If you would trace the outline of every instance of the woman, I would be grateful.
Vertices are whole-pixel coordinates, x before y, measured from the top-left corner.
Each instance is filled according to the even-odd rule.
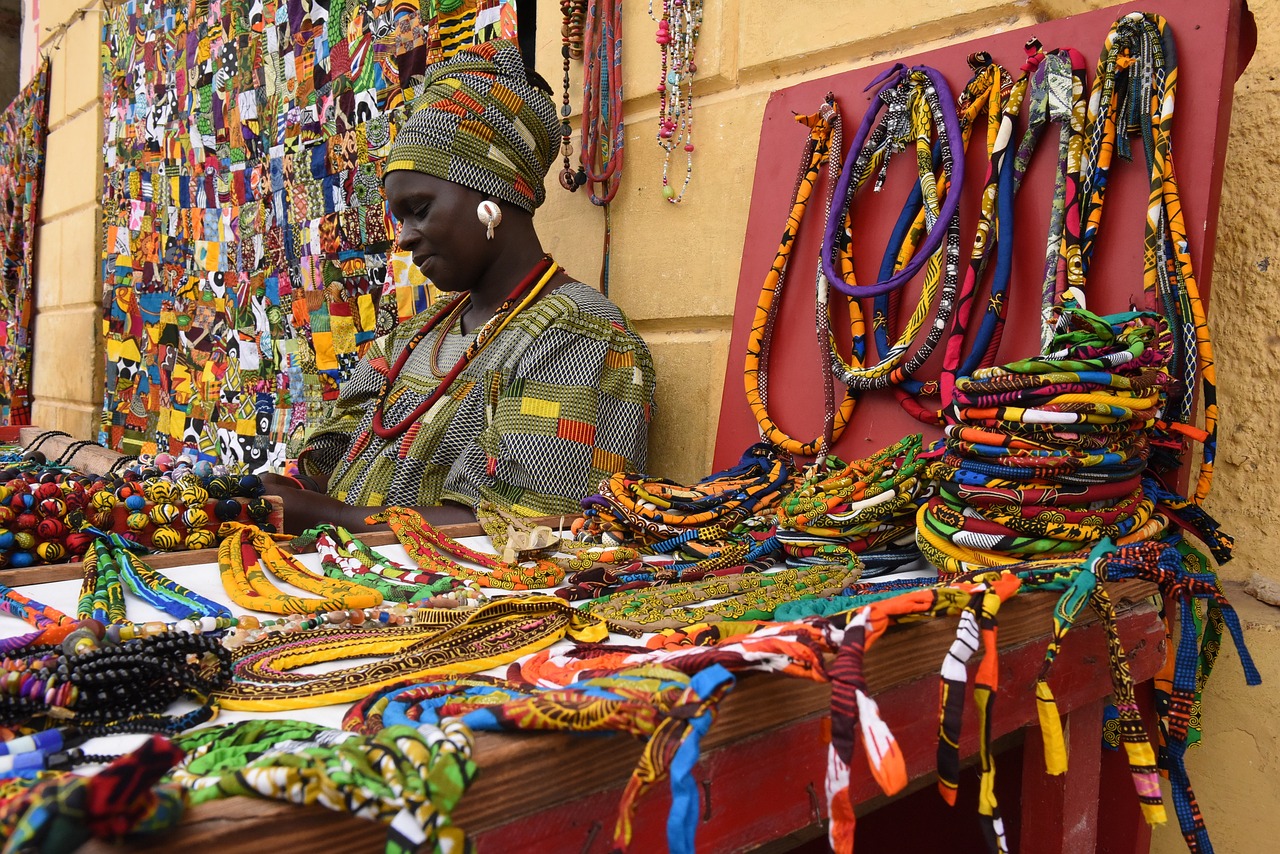
[[[272,478],[268,486],[283,496],[286,527],[294,532],[324,521],[363,531],[365,515],[382,506],[414,506],[434,525],[474,520],[473,506],[486,499],[526,515],[570,513],[613,471],[644,468],[655,380],[650,352],[619,310],[598,292],[564,274],[543,251],[531,217],[545,197],[543,180],[556,153],[561,126],[549,93],[528,83],[520,52],[509,42],[493,41],[465,50],[429,69],[424,91],[399,129],[386,162],[384,186],[390,211],[402,226],[397,243],[446,297],[372,345],[343,386],[331,417],[314,431],[299,459],[299,479]]]

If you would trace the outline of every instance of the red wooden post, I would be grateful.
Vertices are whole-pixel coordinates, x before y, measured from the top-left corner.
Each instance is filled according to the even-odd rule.
[[[1094,854],[1097,840],[1102,721],[1105,700],[1099,699],[1083,705],[1062,718],[1068,760],[1068,772],[1054,777],[1045,773],[1043,742],[1040,729],[1033,726],[1025,729],[1021,807],[1021,841],[1018,851],[1039,854]]]

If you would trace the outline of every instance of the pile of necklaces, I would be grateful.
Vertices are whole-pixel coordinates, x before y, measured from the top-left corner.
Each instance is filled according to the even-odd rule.
[[[473,730],[624,733],[644,743],[613,820],[612,848],[629,847],[640,801],[664,780],[670,789],[669,850],[693,853],[704,800],[694,769],[704,740],[743,672],[756,671],[832,685],[825,785],[831,847],[853,850],[859,742],[877,789],[894,796],[909,784],[905,755],[866,682],[866,652],[896,624],[945,623],[950,646],[938,673],[937,791],[956,804],[966,706],[978,713],[979,822],[992,852],[1007,851],[989,723],[999,694],[999,615],[1010,598],[1035,590],[1056,597],[1050,638],[1034,688],[1048,774],[1066,773],[1069,757],[1050,677],[1068,631],[1089,608],[1105,631],[1113,700],[1105,733],[1125,752],[1142,816],[1153,825],[1167,820],[1157,774],[1167,773],[1177,819],[1191,851],[1213,850],[1187,774],[1185,751],[1199,739],[1199,699],[1228,632],[1249,685],[1260,681],[1235,616],[1189,531],[1222,563],[1233,543],[1200,508],[1211,483],[1217,421],[1211,343],[1190,260],[1170,147],[1177,60],[1168,25],[1156,14],[1125,14],[1109,32],[1092,87],[1080,52],[1028,42],[1016,75],[979,50],[958,98],[935,68],[893,66],[871,85],[876,90],[845,158],[840,104],[832,94],[798,120],[807,133],[780,247],[764,280],[746,353],[745,390],[762,438],[734,465],[689,485],[639,472],[615,472],[587,499],[569,534],[484,504],[476,509],[493,553],[456,541],[410,508],[386,507],[367,519],[388,525],[408,561],[329,524],[292,539],[276,533],[260,480],[187,456],[160,455],[97,478],[74,471],[71,448],[51,464],[37,452],[50,433],[0,459],[0,562],[9,568],[82,557],[73,616],[0,584],[0,609],[31,627],[0,644],[0,838],[27,851],[173,826],[184,804],[234,796],[323,805],[386,824],[388,851],[465,851],[469,840],[451,816],[476,774]],[[823,241],[813,280],[824,423],[811,441],[791,438],[770,411],[770,355],[798,234],[825,173]],[[1141,135],[1149,189],[1144,254],[1145,309],[1101,316],[1083,307],[1114,152],[1129,158],[1130,135]],[[997,365],[1012,280],[1016,196],[1045,129],[1058,124],[1054,195],[1038,289],[1039,353]],[[1148,739],[1108,584],[1133,578],[1158,585],[1170,649],[1156,683],[1160,738]],[[872,283],[854,276],[853,209],[905,151],[914,154],[913,185]],[[863,398],[888,393],[939,440],[915,432],[860,460],[834,454]],[[178,582],[149,563],[150,553],[217,546],[218,596]],[[986,159],[976,233],[962,279],[960,224],[966,150],[981,143]],[[566,69],[574,40],[595,44],[617,23],[617,9],[566,1]],[[613,197],[621,135],[564,180]],[[124,758],[85,752],[87,739],[124,733],[159,734]],[[702,4],[674,4],[659,34],[690,45]],[[1205,446],[1193,495],[1175,493],[1189,438]],[[331,705],[348,705],[340,730],[278,716]],[[922,273],[918,305],[901,319],[902,289]],[[207,726],[220,709],[274,717]],[[835,309],[848,309],[848,347],[832,332]],[[1203,431],[1191,424],[1197,379],[1206,411]],[[606,52],[589,57],[603,92]],[[684,82],[662,104],[689,106]],[[82,764],[106,765],[97,778],[70,773]],[[974,314],[987,275],[991,280],[982,316]]]
[[[203,550],[218,543],[217,529],[223,522],[241,520],[271,528],[274,508],[263,496],[262,481],[255,475],[232,476],[226,466],[165,454],[135,462],[103,476],[91,476],[69,466],[77,450],[94,443],[72,443],[59,459],[49,462],[38,449],[56,430],[37,435],[27,446],[9,448],[0,458],[0,568],[62,562],[82,557],[96,537],[105,532],[124,535],[137,546],[160,551]]]

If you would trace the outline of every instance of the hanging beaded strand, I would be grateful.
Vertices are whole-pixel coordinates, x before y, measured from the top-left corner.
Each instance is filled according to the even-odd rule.
[[[562,26],[563,96],[561,110],[561,154],[563,158],[563,168],[559,176],[561,187],[575,193],[587,180],[586,170],[581,166],[575,171],[572,167],[570,159],[574,151],[571,138],[572,126],[569,120],[572,114],[570,69],[572,60],[582,61],[583,57],[583,27],[587,4],[586,0],[561,0],[560,5],[563,18]]]
[[[703,16],[703,0],[663,0],[662,19],[654,18],[653,0],[649,0],[649,15],[659,24],[655,39],[662,49],[660,82],[657,87],[659,98],[659,120],[657,140],[666,153],[663,169],[663,198],[674,205],[680,203],[692,177],[693,133],[693,113],[692,80],[697,70],[695,54]],[[686,174],[678,193],[671,182],[669,172],[672,153],[681,147],[686,155]]]

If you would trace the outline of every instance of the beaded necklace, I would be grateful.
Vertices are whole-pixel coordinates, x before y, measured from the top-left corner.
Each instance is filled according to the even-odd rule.
[[[0,687],[0,724],[9,725],[54,717],[64,724],[69,719],[81,728],[108,728],[120,732],[173,731],[205,721],[214,713],[208,696],[230,678],[230,656],[213,635],[175,633],[127,641],[114,646],[97,646],[66,653],[50,647],[29,647],[23,657],[0,658],[0,671],[7,675]],[[162,714],[172,702],[185,696],[202,704],[196,712],[173,719]]]
[[[829,216],[821,258],[824,272],[833,286],[852,297],[876,296],[900,289],[921,266],[927,265],[920,298],[899,339],[882,354],[879,363],[863,367],[848,366],[832,347],[833,368],[842,381],[854,389],[868,390],[896,384],[911,376],[928,358],[940,340],[952,314],[958,281],[960,248],[958,202],[963,185],[963,157],[953,158],[953,148],[962,138],[954,101],[946,82],[935,70],[922,66],[908,70],[898,65],[877,79],[887,81],[877,94],[877,107],[867,111],[852,148],[859,153],[845,163],[835,195],[844,200]],[[929,233],[920,242],[920,250],[899,265],[899,272],[868,287],[855,283],[851,263],[842,271],[835,270],[835,249],[839,235],[838,221],[847,220],[855,193],[878,170],[878,190],[892,155],[906,150],[913,144],[924,208],[924,225]],[[931,136],[937,130],[943,178],[934,178]],[[934,319],[916,350],[908,356],[909,346],[933,312]],[[881,103],[888,106],[884,118],[867,137]]]
[[[413,351],[439,323],[470,299],[469,291],[458,296],[446,308],[429,319],[407,343],[386,374],[386,381],[375,408],[371,428],[376,435],[385,440],[395,439],[404,433],[415,423],[440,399],[463,370],[506,326],[519,312],[534,300],[560,268],[547,255],[518,284],[498,308],[494,315],[482,326],[462,356],[431,393],[393,427],[384,426],[383,417],[386,407],[393,405],[408,388],[395,389],[396,381]]]
[[[824,396],[824,419],[822,433],[809,443],[793,439],[779,428],[768,412],[768,367],[775,322],[781,303],[791,252],[797,241],[809,199],[815,187],[824,161],[828,168],[826,209],[829,213],[839,170],[839,157],[842,146],[842,125],[840,115],[833,96],[829,95],[817,113],[794,118],[810,128],[790,204],[790,211],[776,256],[763,284],[748,342],[744,375],[748,403],[755,415],[763,439],[784,452],[805,456],[826,453],[843,433],[852,415],[856,397],[847,389],[838,411],[835,405],[832,364],[826,352],[831,335],[827,284],[818,271],[816,318]],[[851,320],[851,332],[856,342],[862,327],[861,309],[856,301],[847,301]]]
[[[278,614],[322,612],[351,608],[365,608],[377,606],[382,602],[382,594],[349,581],[323,578],[306,570],[269,535],[252,526],[230,522],[223,525],[223,540],[219,547],[219,568],[223,585],[234,602],[244,608]],[[299,597],[284,593],[267,578],[267,568],[283,581],[308,592],[319,594],[324,598]]]
[[[861,567],[855,563],[852,567],[820,566],[765,573],[736,575],[725,578],[716,577],[659,587],[616,593],[604,599],[595,600],[584,607],[587,612],[623,629],[642,632],[724,620],[769,619],[780,603],[801,598],[832,595],[857,579]],[[690,607],[694,603],[708,600],[720,600],[712,604]]]
[[[549,560],[538,560],[531,566],[514,563],[504,563],[493,556],[480,553],[470,549],[434,528],[417,512],[409,508],[389,507],[366,518],[369,523],[386,522],[401,544],[421,568],[432,567],[438,572],[484,587],[512,590],[524,590],[553,587],[563,580],[564,572],[559,566]],[[449,559],[444,555],[452,555],[480,565],[489,571],[485,572],[472,569]]]
[[[561,110],[561,154],[563,158],[563,168],[559,176],[559,182],[564,189],[574,193],[587,179],[581,166],[576,172],[572,169],[570,159],[573,150],[571,138],[572,128],[569,118],[572,114],[570,69],[572,60],[582,60],[584,55],[583,26],[587,0],[560,0],[562,19],[563,96]],[[584,128],[586,121],[586,111],[584,103]]]
[[[658,84],[659,108],[657,141],[665,153],[663,169],[662,192],[664,199],[673,204],[681,202],[692,178],[693,132],[693,100],[692,83],[697,67],[694,59],[703,16],[704,0],[662,0],[662,15],[660,19],[654,17],[654,0],[649,0],[649,17],[658,24],[655,38],[661,49],[661,76]],[[669,175],[671,155],[678,148],[682,148],[686,156],[686,174],[678,193]]]

